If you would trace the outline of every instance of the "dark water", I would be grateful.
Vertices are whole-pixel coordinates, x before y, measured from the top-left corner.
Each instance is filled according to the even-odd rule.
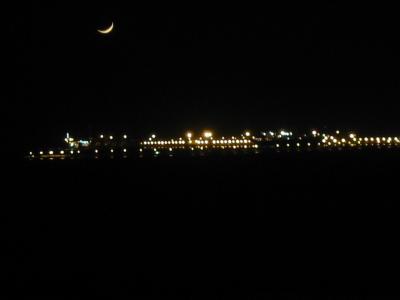
[[[3,291],[22,292],[35,296],[58,295],[130,295],[148,299],[265,299],[298,299],[304,296],[334,299],[340,296],[385,296],[398,294],[398,269],[398,209],[400,152],[387,150],[380,152],[280,153],[242,157],[208,157],[102,161],[22,162],[7,169],[2,204],[2,239],[5,245],[1,275],[6,287]]]

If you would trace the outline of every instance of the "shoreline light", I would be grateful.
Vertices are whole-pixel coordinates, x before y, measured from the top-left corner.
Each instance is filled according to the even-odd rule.
[[[213,136],[212,132],[210,131],[205,131],[203,135],[205,138],[212,138]]]

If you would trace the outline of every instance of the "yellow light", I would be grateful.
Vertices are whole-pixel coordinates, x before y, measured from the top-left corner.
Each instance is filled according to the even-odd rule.
[[[300,147],[300,143],[297,143],[297,147]]]
[[[337,129],[336,134],[339,135],[340,133],[339,129],[338,131]]]
[[[203,135],[204,135],[205,138],[212,138],[213,135],[212,132],[208,131],[205,131]]]
[[[245,136],[248,137],[252,136],[251,135],[251,134],[248,130],[246,133],[245,131]]]
[[[110,136],[109,139],[112,140],[115,138],[112,136]]]
[[[95,153],[97,154],[99,152],[96,148]]]
[[[156,137],[157,136],[153,134],[151,137],[151,138],[155,139]]]
[[[71,156],[73,153],[74,155],[74,151],[70,151]]]
[[[60,154],[63,155],[64,155],[64,151],[60,151]]]
[[[347,141],[344,139],[342,139],[341,142],[344,143]]]
[[[100,135],[100,138],[103,139],[104,137],[104,135]]]
[[[52,155],[55,153],[53,151],[49,151],[49,154]]]
[[[354,139],[355,138],[355,134],[351,134],[349,135],[351,139]]]
[[[276,147],[279,148],[280,146],[281,145],[277,144]]]
[[[112,148],[110,152],[113,153],[114,153],[114,150]]]
[[[367,138],[365,138],[364,141],[367,142],[370,140]]]
[[[188,139],[191,139],[193,136],[194,135],[190,132],[189,131],[186,135]]]
[[[126,153],[127,153],[127,149],[123,149],[123,152]]]
[[[315,130],[313,130],[312,133],[314,136],[317,135],[317,131]]]
[[[39,154],[42,155],[44,154],[43,151],[40,151]]]
[[[124,135],[123,138],[126,139],[127,139],[127,135]]]

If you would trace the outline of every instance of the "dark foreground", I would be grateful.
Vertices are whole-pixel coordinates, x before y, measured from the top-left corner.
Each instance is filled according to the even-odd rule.
[[[354,296],[358,299],[398,295],[398,218],[400,151],[377,152],[341,153],[287,153],[242,157],[213,157],[143,159],[145,160],[24,162],[7,169],[1,207],[2,237],[5,246],[0,275],[5,287],[0,293],[24,293],[33,296],[50,296],[65,295],[75,299],[89,295],[118,297],[127,294],[140,299],[301,299],[309,295],[322,299],[350,299],[343,296]]]

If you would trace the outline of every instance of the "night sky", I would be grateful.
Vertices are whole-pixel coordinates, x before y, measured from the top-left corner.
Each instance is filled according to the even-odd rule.
[[[399,133],[400,129],[398,120],[399,104],[399,19],[394,7],[355,6],[351,7],[346,4],[270,4],[260,7],[229,4],[225,6],[208,5],[198,2],[184,6],[149,4],[145,6],[126,1],[94,2],[73,1],[48,3],[35,1],[20,10],[14,30],[18,75],[15,84],[15,100],[11,103],[7,115],[9,125],[19,133],[23,146],[27,148],[60,140],[66,131],[84,136],[100,132],[128,133],[132,136],[141,137],[155,132],[161,135],[181,135],[186,129],[199,130],[209,127],[220,133],[241,132],[245,129],[289,128],[301,130],[315,127],[346,128],[369,132]],[[98,34],[97,30],[108,26],[111,22],[115,22],[115,32],[106,36]]]

